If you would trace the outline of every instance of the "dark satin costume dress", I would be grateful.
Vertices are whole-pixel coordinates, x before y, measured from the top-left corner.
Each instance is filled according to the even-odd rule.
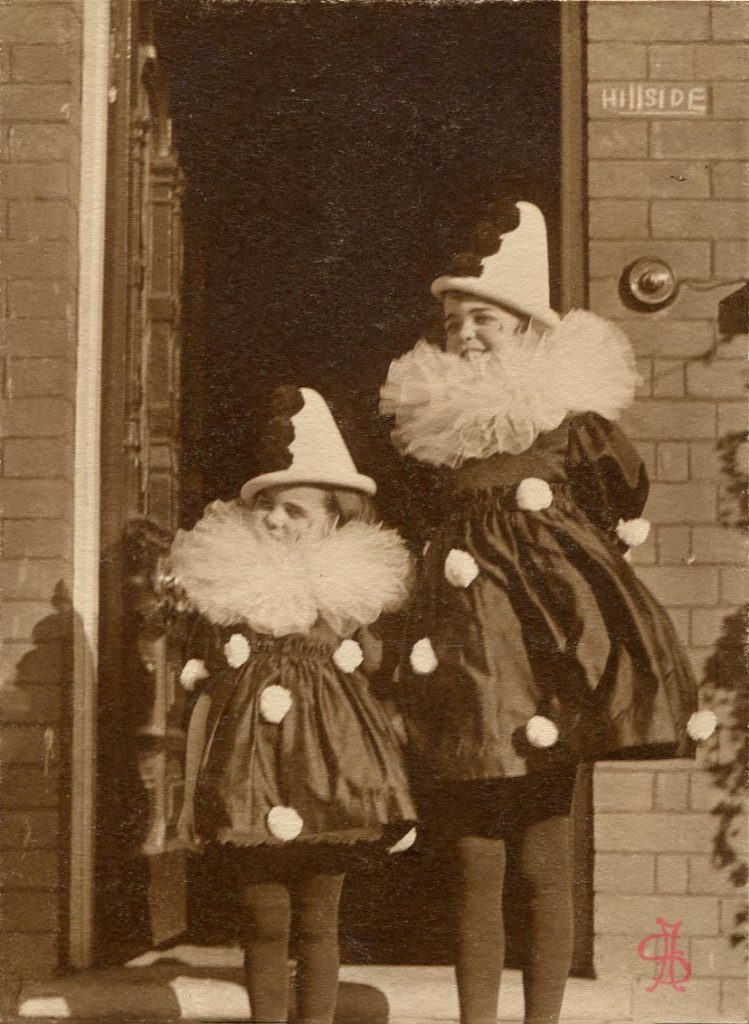
[[[346,672],[337,667],[332,656],[341,640],[322,622],[307,634],[274,638],[253,633],[247,626],[217,627],[200,620],[190,656],[204,659],[210,678],[200,691],[212,695],[206,742],[196,790],[196,827],[203,837],[240,846],[355,843],[404,834],[415,819],[401,748],[385,705],[374,694],[362,670]],[[302,818],[302,828],[291,844],[282,842],[268,827],[268,812],[277,807],[292,808]],[[260,710],[263,691],[271,685],[282,685],[290,694],[292,704],[280,722],[267,721]],[[248,660],[238,668],[228,666],[221,649],[235,632],[244,636],[252,647]]]
[[[641,516],[649,485],[640,457],[617,426],[592,412],[567,418],[557,429],[538,436],[527,451],[467,462],[449,474],[444,519],[427,548],[412,610],[408,644],[429,637],[439,664],[431,674],[417,674],[405,657],[398,692],[415,752],[434,778],[447,782],[499,779],[567,771],[582,758],[689,756],[692,746],[684,728],[696,705],[696,682],[667,615],[623,558],[626,548],[616,536],[617,522]],[[530,476],[548,482],[554,495],[550,506],[540,511],[523,511],[516,504],[517,485]],[[445,578],[445,561],[452,548],[471,553],[480,574],[467,587],[453,586]],[[559,729],[559,742],[542,749],[530,745],[524,728],[534,714],[551,718]]]

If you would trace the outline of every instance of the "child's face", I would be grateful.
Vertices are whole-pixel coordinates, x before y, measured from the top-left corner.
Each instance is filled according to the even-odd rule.
[[[517,344],[526,331],[525,319],[502,307],[472,296],[447,295],[444,300],[444,307],[446,339],[446,351],[472,361],[500,352],[509,345]]]
[[[318,540],[334,526],[335,516],[331,511],[327,493],[316,486],[269,487],[257,495],[250,509],[251,521],[261,535],[266,535],[275,540],[289,543],[302,536]]]

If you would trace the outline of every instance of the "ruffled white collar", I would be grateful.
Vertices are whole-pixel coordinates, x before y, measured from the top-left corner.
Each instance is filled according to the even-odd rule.
[[[528,334],[521,344],[500,354],[488,357],[477,366],[424,341],[392,363],[381,393],[380,412],[396,417],[392,438],[399,450],[429,464],[455,468],[468,459],[481,459],[503,452],[518,454],[530,448],[538,435],[557,428],[569,414],[592,411],[613,421],[632,402],[639,379],[629,341],[614,325],[586,311],[572,311],[556,327],[537,339]]]
[[[349,522],[320,541],[302,541],[290,546],[262,538],[252,529],[244,507],[238,502],[214,501],[192,531],[178,531],[171,548],[170,567],[193,607],[218,626],[243,622],[256,632],[278,637],[293,634],[306,635],[318,619],[324,619],[338,636],[350,635],[357,627],[375,622],[383,612],[396,610],[406,599],[410,559],[404,542],[395,531],[357,521]]]

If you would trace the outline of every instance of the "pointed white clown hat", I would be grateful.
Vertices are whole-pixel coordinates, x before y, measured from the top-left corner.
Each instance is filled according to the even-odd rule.
[[[471,295],[531,317],[547,327],[555,327],[561,319],[549,304],[549,273],[546,225],[542,212],[532,203],[521,201],[510,205],[515,223],[501,231],[501,215],[495,219],[496,242],[487,256],[479,250],[475,255],[469,273],[439,276],[431,286],[432,294],[439,298],[452,291]],[[485,246],[487,233],[491,236],[492,222],[487,220],[481,226]],[[493,204],[495,209],[504,206],[505,218],[508,204]],[[462,254],[463,258],[470,258],[472,254]]]
[[[240,497],[249,505],[255,494],[267,487],[313,485],[350,489],[373,495],[376,491],[376,484],[371,478],[358,472],[338,427],[326,402],[318,392],[308,388],[282,387],[275,392],[272,401],[272,415],[266,425],[257,447],[258,460],[263,471],[243,485]]]

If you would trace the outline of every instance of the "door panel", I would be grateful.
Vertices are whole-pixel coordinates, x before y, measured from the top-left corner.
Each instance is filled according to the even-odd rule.
[[[182,173],[172,145],[166,88],[155,48],[147,4],[112,4],[112,74],[110,104],[103,416],[101,618],[96,890],[97,960],[110,963],[183,933],[186,913],[184,855],[175,849],[174,818],[180,802],[184,742],[179,617],[162,565],[178,519],[179,385],[182,252]]]

